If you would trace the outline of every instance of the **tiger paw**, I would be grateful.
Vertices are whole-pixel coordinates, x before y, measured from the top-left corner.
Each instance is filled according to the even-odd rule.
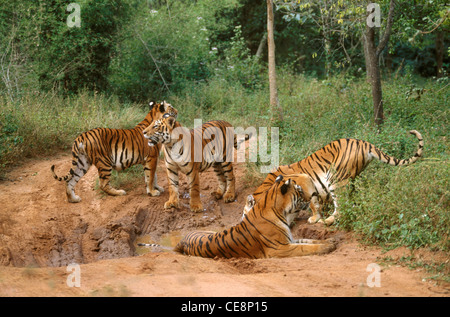
[[[333,215],[329,217],[323,222],[328,226],[334,223],[335,222],[335,218]]]
[[[164,207],[166,209],[174,208],[178,208],[178,201],[172,201],[168,200],[170,201],[165,202]]]
[[[200,203],[191,203],[190,206],[191,211],[196,212],[202,212],[203,210],[203,205]]]
[[[246,204],[244,208],[244,212],[246,213],[252,209],[256,203],[255,198],[254,199],[253,195],[248,195],[246,200]]]
[[[147,193],[148,195],[153,197],[158,196],[160,196],[161,192],[157,189],[149,190],[147,188]]]
[[[81,198],[80,197],[76,195],[70,196],[68,194],[67,198],[68,196],[68,201],[71,203],[76,203],[81,202]]]
[[[225,193],[224,198],[225,203],[232,202],[235,200],[235,194],[231,193]]]
[[[220,200],[223,196],[223,192],[219,190],[211,192],[211,194],[214,198],[215,197],[216,200]]]
[[[321,216],[319,215],[314,215],[316,216],[312,216],[308,218],[308,223],[313,224],[318,222],[322,222],[320,223],[324,222],[319,220],[321,220]]]

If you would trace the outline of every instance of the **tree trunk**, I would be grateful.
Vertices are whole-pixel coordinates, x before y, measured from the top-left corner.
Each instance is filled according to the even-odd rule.
[[[437,78],[441,78],[443,75],[443,69],[444,49],[444,33],[442,30],[438,30],[436,34],[436,53],[437,71],[437,75],[436,73]]]
[[[367,83],[370,83],[371,74],[370,73],[370,65],[368,47],[368,40],[366,35],[363,35],[362,39],[363,45],[364,54],[366,70],[366,79]]]
[[[382,88],[381,85],[381,76],[379,64],[379,57],[376,53],[375,38],[375,32],[373,27],[367,27],[366,36],[365,40],[367,47],[367,54],[366,61],[368,64],[366,65],[367,71],[371,76],[367,78],[371,85],[372,89],[372,93],[374,114],[374,120],[379,128],[382,124],[384,119],[383,110]]]
[[[275,114],[277,115],[276,120],[282,123],[283,119],[283,112],[278,99],[276,79],[275,56],[275,51],[274,32],[273,27],[274,23],[273,10],[273,0],[267,0],[267,26],[268,48],[268,57],[269,79],[270,97],[270,101],[272,116],[272,121],[275,121]]]
[[[367,25],[365,34],[364,35],[364,48],[366,60],[366,66],[369,77],[368,78],[372,88],[372,92],[374,115],[374,120],[380,130],[384,120],[383,100],[382,96],[381,77],[379,62],[380,55],[386,46],[389,40],[392,28],[395,5],[395,0],[390,0],[389,11],[385,30],[383,35],[381,38],[377,47],[375,43],[375,27]]]

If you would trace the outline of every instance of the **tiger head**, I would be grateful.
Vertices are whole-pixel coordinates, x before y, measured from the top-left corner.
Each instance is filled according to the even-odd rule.
[[[148,143],[151,147],[159,143],[164,144],[168,144],[171,140],[171,134],[176,122],[176,118],[169,113],[165,113],[161,119],[153,121],[143,132],[145,138],[149,139]]]
[[[284,181],[282,175],[279,175],[270,189],[265,193],[266,197],[261,197],[257,203],[253,202],[254,206],[248,211],[244,213],[244,217],[254,208],[264,211],[265,210],[270,210],[278,213],[284,217],[289,225],[292,221],[293,217],[298,211],[298,207],[303,203],[302,192],[302,188],[296,184],[295,180],[289,179]]]
[[[177,118],[178,111],[171,104],[166,102],[167,101],[162,101],[161,103],[157,103],[153,101],[152,100],[149,104],[149,111],[148,115],[152,119],[148,121],[151,122],[160,119],[163,115],[167,113],[174,117],[175,118]]]

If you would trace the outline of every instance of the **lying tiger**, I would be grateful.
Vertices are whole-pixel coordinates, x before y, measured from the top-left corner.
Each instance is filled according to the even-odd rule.
[[[308,219],[308,223],[314,223],[318,221],[321,217],[321,212],[323,205],[320,201],[319,193],[318,192],[311,177],[306,174],[292,174],[290,175],[284,175],[283,178],[294,180],[297,185],[301,188],[301,196],[303,203],[298,205],[297,212],[287,215],[286,218],[288,225],[290,226],[298,215],[298,211],[305,210],[309,208],[313,215]],[[244,208],[243,217],[249,212],[260,198],[264,195],[267,190],[267,186],[265,186],[263,191],[256,191],[251,195],[247,196],[246,204]]]
[[[334,250],[336,246],[332,240],[323,241],[319,240],[303,239],[294,241],[286,218],[293,213],[303,204],[302,189],[292,180],[283,181],[283,177],[281,174],[249,211],[239,224],[221,232],[193,232],[188,234],[177,244],[174,250],[183,254],[212,258],[217,257],[230,258],[234,257],[257,258],[301,256],[328,253]]]
[[[149,145],[155,145],[164,144],[164,155],[166,168],[169,181],[169,199],[164,205],[164,209],[178,208],[179,204],[179,190],[178,192],[179,179],[178,175],[179,171],[183,172],[188,178],[190,201],[190,209],[194,212],[200,212],[204,210],[200,198],[199,181],[200,183],[199,173],[213,166],[219,181],[219,188],[211,194],[217,199],[223,198],[226,203],[234,201],[236,196],[235,191],[235,180],[232,162],[226,154],[230,151],[227,140],[232,136],[234,139],[230,146],[238,147],[237,139],[233,132],[231,136],[229,132],[233,131],[230,123],[218,120],[206,122],[200,127],[187,131],[187,135],[182,134],[178,137],[174,137],[173,131],[177,128],[181,128],[176,132],[183,131],[180,123],[172,116],[168,114],[159,120],[155,121],[143,131],[144,135],[148,140]],[[210,130],[214,131],[210,138],[203,137],[205,133]],[[246,141],[250,136],[246,136]],[[209,156],[204,154],[209,152]],[[196,156],[200,153],[200,157]],[[186,145],[187,151],[184,148]]]
[[[311,202],[310,207],[314,215],[308,219],[308,223],[322,222],[320,211],[321,211],[324,203],[333,202],[334,206],[334,213],[326,219],[324,223],[328,225],[332,224],[335,220],[339,213],[336,198],[335,189],[339,186],[343,186],[351,179],[356,178],[367,166],[374,158],[379,160],[387,164],[397,166],[403,166],[411,164],[415,162],[422,156],[424,144],[422,136],[417,130],[411,130],[410,134],[415,135],[419,141],[418,149],[414,155],[410,159],[401,160],[392,157],[384,153],[373,145],[365,141],[354,139],[342,139],[334,141],[324,147],[306,158],[296,163],[279,167],[273,172],[268,174],[262,185],[257,188],[252,196],[247,198],[247,204],[244,208],[244,216],[252,206],[272,185],[279,175],[283,175],[299,181],[305,193],[311,197]],[[309,197],[303,197],[308,201]],[[310,186],[313,185],[314,189]]]
[[[147,194],[151,196],[157,196],[165,190],[157,185],[156,170],[158,157],[161,149],[161,145],[154,147],[149,147],[141,132],[155,120],[160,119],[165,113],[169,113],[176,118],[177,110],[168,103],[164,102],[160,103],[150,102],[150,108],[145,118],[132,129],[120,129],[98,128],[85,132],[78,136],[75,140],[72,147],[72,167],[67,175],[63,177],[58,177],[54,171],[55,165],[51,165],[51,170],[55,179],[66,182],[66,193],[68,201],[72,203],[80,202],[81,198],[75,194],[74,188],[78,182],[87,172],[92,165],[95,165],[98,171],[100,182],[100,188],[110,195],[126,195],[125,191],[121,189],[115,189],[110,184],[110,178],[112,170],[123,170],[137,164],[144,164],[144,171]]]

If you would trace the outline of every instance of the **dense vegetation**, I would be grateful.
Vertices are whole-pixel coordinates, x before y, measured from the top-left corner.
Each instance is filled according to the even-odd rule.
[[[449,60],[448,47],[448,12],[443,1],[415,1],[416,10],[409,10],[405,2],[399,1],[390,43],[381,58],[385,121],[380,130],[373,122],[370,85],[366,81],[363,47],[355,14],[365,15],[365,1],[334,1],[340,6],[323,9],[330,1],[278,2],[275,19],[279,98],[285,117],[284,122],[274,122],[269,104],[265,48],[266,4],[257,0],[195,1],[79,0],[81,11],[81,27],[68,27],[66,20],[70,12],[65,10],[71,1],[56,0],[46,1],[21,0],[2,2],[0,8],[0,167],[4,168],[24,157],[50,154],[61,149],[68,150],[77,134],[95,127],[131,127],[143,118],[149,100],[169,100],[180,112],[179,120],[186,126],[193,126],[193,120],[227,119],[235,126],[280,127],[280,165],[298,161],[335,139],[343,137],[361,138],[375,144],[387,153],[399,158],[409,158],[416,149],[418,140],[406,133],[411,129],[419,130],[425,138],[424,158],[412,166],[399,168],[373,162],[353,184],[353,191],[343,187],[339,201],[343,213],[337,226],[361,233],[363,240],[387,246],[429,247],[434,250],[450,251],[449,180],[449,86],[447,74]],[[259,173],[260,162],[247,164],[249,172],[246,182],[255,186],[264,176]],[[445,45],[441,62],[437,53],[442,37]],[[388,1],[380,1],[382,12],[386,13]],[[326,13],[330,20],[318,19]]]

